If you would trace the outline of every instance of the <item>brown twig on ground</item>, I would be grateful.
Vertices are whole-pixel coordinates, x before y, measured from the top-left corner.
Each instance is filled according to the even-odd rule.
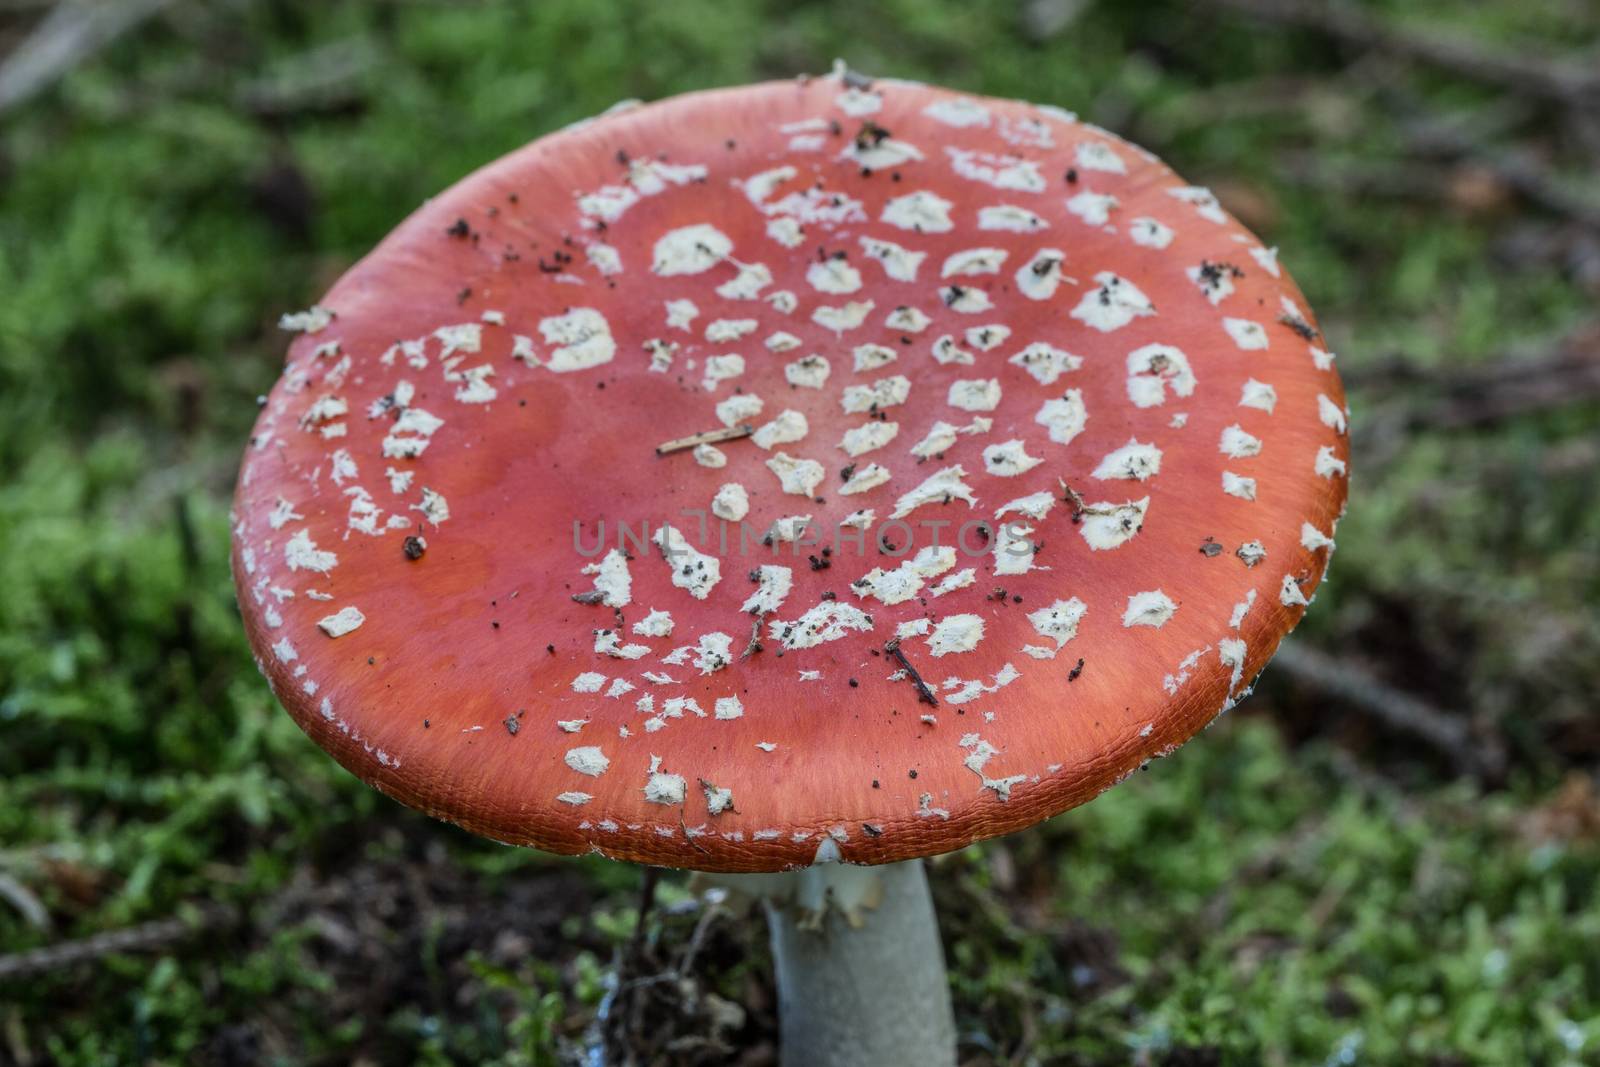
[[[219,930],[239,920],[236,910],[225,905],[204,904],[199,906],[193,916],[161,919],[22,952],[0,956],[0,981],[23,978],[95,961],[114,954],[160,950],[203,933]]]
[[[0,64],[0,114],[5,112],[44,90],[113,40],[168,5],[172,0],[62,0]]]
[[[1477,366],[1450,366],[1447,379],[1438,369],[1422,368],[1398,358],[1364,368],[1353,368],[1345,375],[1347,383],[1359,388],[1391,388],[1412,384],[1436,388],[1440,394],[1430,402],[1407,402],[1403,409],[1403,423],[1407,428],[1462,429],[1482,427],[1517,417],[1600,400],[1600,323],[1591,323],[1565,336],[1549,351],[1534,355],[1515,354]]]
[[[1352,4],[1317,2],[1313,0],[1209,0],[1211,6],[1268,22],[1312,30],[1341,41],[1448,70],[1467,78],[1575,107],[1592,107],[1600,97],[1600,66],[1493,49],[1462,38],[1393,25]]]
[[[1473,736],[1467,722],[1380,680],[1359,665],[1291,640],[1282,643],[1272,663],[1297,681],[1323,691],[1362,710],[1388,727],[1415,736],[1447,756],[1459,769],[1495,780],[1504,772],[1505,753],[1496,745],[1485,743]]]

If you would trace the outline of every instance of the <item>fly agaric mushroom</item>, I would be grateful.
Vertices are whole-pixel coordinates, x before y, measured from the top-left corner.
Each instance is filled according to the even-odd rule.
[[[788,1063],[953,1063],[953,1026],[922,858],[1023,828],[1091,799],[1237,702],[1303,612],[1324,573],[1346,492],[1346,416],[1341,384],[1303,299],[1268,247],[1148,153],[1060,110],[842,73],[632,105],[549,136],[475,173],[424,206],[288,328],[300,331],[245,454],[234,516],[234,568],[247,630],[273,691],[308,734],[352,772],[402,802],[502,842],[729,875],[769,901]]]

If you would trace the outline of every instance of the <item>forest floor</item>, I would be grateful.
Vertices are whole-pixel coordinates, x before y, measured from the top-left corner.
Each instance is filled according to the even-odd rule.
[[[1600,8],[1575,0],[1333,5],[1245,0],[1132,4],[981,0],[546,0],[536,5],[385,0],[142,0],[96,5],[0,2],[0,85],[0,1064],[564,1064],[605,1045],[611,1063],[772,1064],[776,1021],[762,922],[706,908],[670,873],[645,897],[638,868],[504,849],[397,807],[340,771],[277,708],[250,660],[228,575],[228,503],[239,450],[286,347],[276,316],[304,306],[420,201],[489,159],[621,99],[826,69],[837,55],[858,69],[1062,105],[1153,149],[1282,250],[1339,355],[1353,410],[1353,489],[1329,583],[1252,698],[1179,752],[1080,810],[932,863],[966,1064],[1580,1064],[1600,1061],[1600,205]],[[30,32],[101,48],[18,50]],[[628,984],[677,969],[682,981]]]

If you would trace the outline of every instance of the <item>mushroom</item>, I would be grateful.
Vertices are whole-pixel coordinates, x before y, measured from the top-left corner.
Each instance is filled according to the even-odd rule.
[[[1275,253],[1148,153],[1058,109],[843,75],[706,92],[611,112],[532,143],[430,200],[288,328],[300,330],[245,452],[234,515],[234,570],[247,631],[272,690],[305,731],[349,770],[397,800],[501,842],[710,873],[767,902],[777,965],[787,1063],[953,1063],[954,1030],[923,858],[1027,827],[1096,796],[1236,703],[1309,604],[1327,566],[1349,472],[1344,398],[1331,353]]]

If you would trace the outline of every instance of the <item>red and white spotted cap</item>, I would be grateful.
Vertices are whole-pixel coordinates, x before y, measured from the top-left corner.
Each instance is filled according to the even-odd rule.
[[[937,853],[1027,826],[1085,801],[1186,739],[1238,699],[1301,615],[1323,575],[1346,494],[1346,407],[1331,353],[1273,250],[1149,154],[1058,109],[844,75],[694,94],[614,112],[536,141],[432,199],[287,328],[300,331],[247,449],[236,497],[234,567],[249,636],[275,693],[309,735],[358,776],[411,806],[506,842],[705,870],[770,871],[826,860],[878,863]]]

